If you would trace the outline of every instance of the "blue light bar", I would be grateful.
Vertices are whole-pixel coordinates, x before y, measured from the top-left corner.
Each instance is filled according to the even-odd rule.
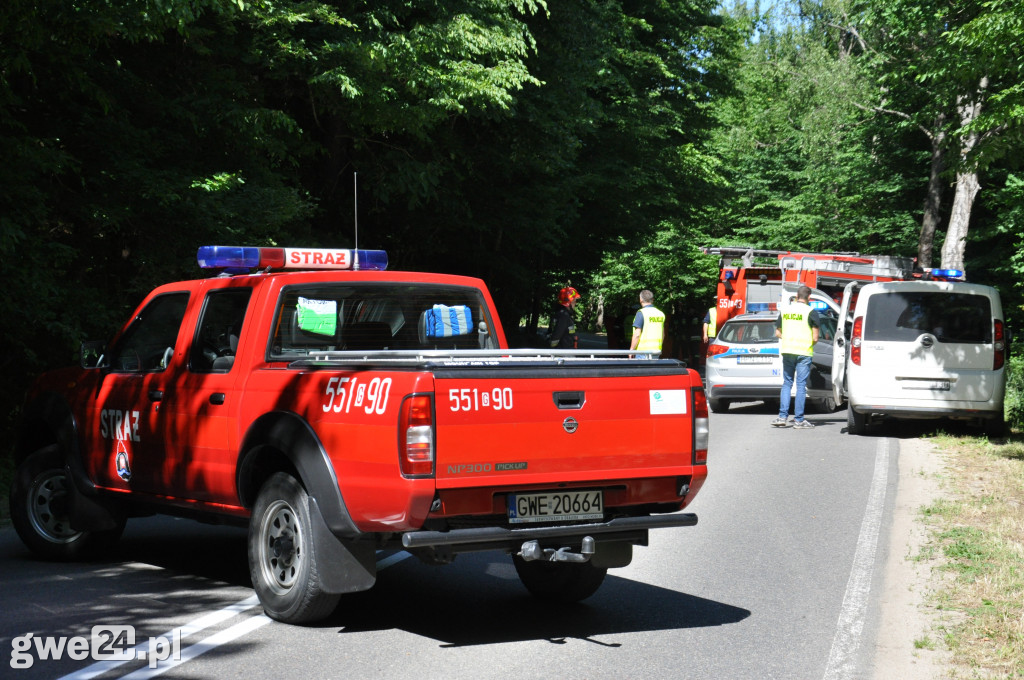
[[[389,262],[386,251],[378,250],[261,247],[216,246],[203,246],[198,249],[197,258],[200,268],[223,269],[233,272],[260,269],[322,270],[385,270]]]
[[[253,269],[260,265],[260,247],[210,246],[203,246],[198,249],[197,258],[200,268],[207,268]]]
[[[965,274],[963,270],[953,269],[949,268],[945,269],[938,268],[934,268],[930,270],[933,277],[952,279],[963,279]]]

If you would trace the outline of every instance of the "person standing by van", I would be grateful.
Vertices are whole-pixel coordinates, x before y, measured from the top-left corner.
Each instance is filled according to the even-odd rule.
[[[633,324],[633,334],[630,349],[649,354],[651,358],[659,358],[661,353],[664,335],[665,314],[653,306],[654,293],[649,290],[644,290],[638,295],[642,307],[637,311]]]
[[[806,383],[811,367],[814,345],[819,335],[820,319],[817,311],[810,307],[809,302],[811,291],[808,286],[801,286],[798,290],[795,300],[784,306],[775,323],[776,327],[775,336],[781,338],[780,347],[783,366],[783,382],[780,394],[780,408],[778,417],[770,423],[775,427],[787,427],[792,387],[796,384],[794,411],[794,429],[809,429],[815,427],[804,416],[806,397]]]

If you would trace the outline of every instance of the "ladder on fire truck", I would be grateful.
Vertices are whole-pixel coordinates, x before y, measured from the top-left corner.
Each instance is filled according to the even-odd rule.
[[[916,263],[914,258],[891,256],[869,255],[856,252],[814,253],[729,247],[705,247],[703,252],[720,256],[720,268],[728,267],[734,260],[739,259],[743,268],[767,265],[757,264],[756,260],[774,259],[783,274],[783,281],[803,281],[803,272],[815,272],[815,278],[819,280],[847,281],[855,279],[868,281],[908,279],[912,277]]]

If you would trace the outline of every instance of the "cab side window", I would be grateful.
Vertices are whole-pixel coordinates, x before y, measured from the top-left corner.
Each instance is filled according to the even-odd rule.
[[[250,288],[233,288],[211,291],[206,297],[189,358],[189,368],[191,372],[208,373],[226,373],[232,368],[237,349],[242,326],[252,292]]]
[[[118,341],[111,352],[110,365],[113,372],[140,372],[161,371],[166,369],[173,355],[177,338],[189,299],[189,292],[160,295],[144,307]]]

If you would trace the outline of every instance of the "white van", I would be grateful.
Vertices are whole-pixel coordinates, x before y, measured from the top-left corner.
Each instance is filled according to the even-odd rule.
[[[943,281],[898,281],[867,284],[857,290],[857,283],[846,286],[833,348],[833,388],[837,404],[848,402],[848,433],[861,434],[876,415],[918,419],[946,417],[971,420],[982,426],[988,434],[998,436],[1006,430],[1003,418],[1007,348],[1000,297],[994,288],[978,284]]]

